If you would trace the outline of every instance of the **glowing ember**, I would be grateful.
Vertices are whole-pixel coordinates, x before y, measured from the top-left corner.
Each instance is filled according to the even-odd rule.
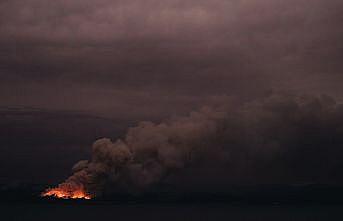
[[[91,195],[87,194],[83,189],[72,190],[68,190],[58,187],[56,188],[54,188],[48,189],[40,195],[43,197],[53,197],[65,199],[91,199]]]

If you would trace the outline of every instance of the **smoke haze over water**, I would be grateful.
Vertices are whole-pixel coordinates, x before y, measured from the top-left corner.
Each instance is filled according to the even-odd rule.
[[[337,103],[331,97],[323,95],[319,97],[305,96],[300,96],[284,93],[274,93],[264,98],[243,104],[238,106],[228,103],[216,108],[205,107],[198,111],[192,112],[186,117],[176,117],[157,124],[148,121],[139,123],[136,127],[129,128],[125,138],[112,141],[106,138],[100,139],[93,144],[91,160],[87,161],[79,161],[73,168],[74,174],[61,186],[66,185],[70,188],[77,188],[81,186],[94,195],[100,195],[106,193],[125,191],[134,192],[148,190],[162,184],[187,188],[192,187],[205,190],[223,188],[227,185],[242,184],[274,184],[339,183],[343,181],[341,171],[343,154],[341,150],[343,143],[343,105]]]

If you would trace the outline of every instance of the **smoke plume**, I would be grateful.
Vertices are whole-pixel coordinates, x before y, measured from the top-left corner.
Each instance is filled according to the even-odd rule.
[[[178,179],[178,175],[188,174],[187,182],[194,186],[208,185],[210,179],[221,180],[223,184],[278,183],[334,183],[341,182],[343,177],[341,173],[343,152],[341,149],[343,144],[343,105],[337,103],[330,96],[298,96],[286,93],[272,94],[260,99],[242,104],[228,102],[218,107],[205,107],[184,117],[175,117],[160,123],[146,122],[141,122],[135,127],[129,129],[125,137],[115,141],[105,138],[97,140],[93,145],[91,160],[77,162],[73,168],[73,175],[60,185],[71,190],[83,189],[93,196],[101,195],[107,192],[120,191],[143,191],[163,183],[181,183],[187,181]]]

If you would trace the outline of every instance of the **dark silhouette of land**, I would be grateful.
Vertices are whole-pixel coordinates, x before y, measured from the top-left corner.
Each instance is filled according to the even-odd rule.
[[[184,203],[188,204],[207,203],[217,203],[245,205],[246,204],[258,205],[270,204],[274,205],[285,204],[289,205],[296,204],[317,204],[321,205],[328,204],[332,204],[343,205],[343,186],[334,186],[314,184],[306,185],[269,185],[247,186],[234,186],[225,192],[200,192],[164,191],[152,191],[138,194],[118,193],[105,195],[96,197],[90,200],[57,199],[52,197],[41,197],[40,194],[47,186],[38,184],[26,184],[8,185],[2,184],[0,190],[0,204],[13,203],[40,203],[44,204],[55,203],[59,203],[106,204],[128,204],[135,203],[140,204],[153,203]]]

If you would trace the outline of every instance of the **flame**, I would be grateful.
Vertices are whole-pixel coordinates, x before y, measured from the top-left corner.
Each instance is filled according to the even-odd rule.
[[[88,200],[92,198],[90,194],[86,193],[83,189],[70,190],[59,187],[55,188],[50,188],[41,194],[42,197],[53,197],[65,199],[86,199]]]

